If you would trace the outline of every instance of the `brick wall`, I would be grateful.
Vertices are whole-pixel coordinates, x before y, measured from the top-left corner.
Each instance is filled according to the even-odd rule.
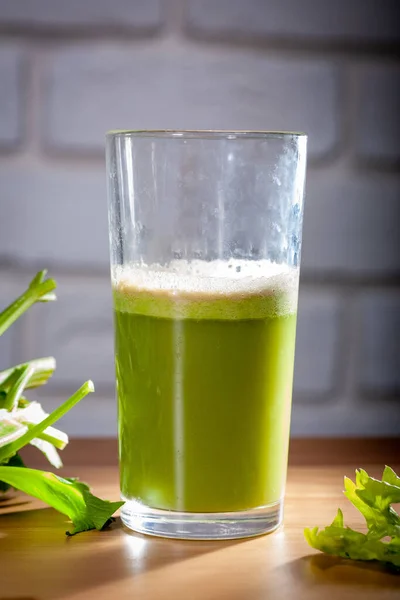
[[[309,160],[292,431],[294,435],[347,435],[400,434],[400,172],[400,62],[395,58],[400,42],[398,0],[185,0],[69,0],[0,0],[0,304],[6,304],[37,269],[47,265],[60,284],[58,304],[35,307],[0,343],[0,366],[39,355],[55,354],[59,369],[52,383],[41,392],[49,409],[90,376],[99,390],[64,419],[66,428],[74,435],[115,434],[111,310],[103,148],[105,130],[113,128],[245,128],[304,130],[309,134]]]

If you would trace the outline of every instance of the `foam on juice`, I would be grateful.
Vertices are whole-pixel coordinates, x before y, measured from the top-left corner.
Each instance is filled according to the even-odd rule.
[[[218,260],[209,262],[197,260],[193,261],[175,260],[165,267],[159,265],[139,266],[117,266],[112,275],[115,306],[118,311],[168,318],[221,319],[248,319],[296,313],[298,289],[299,270],[294,268],[264,260],[256,261],[231,260],[227,261]]]

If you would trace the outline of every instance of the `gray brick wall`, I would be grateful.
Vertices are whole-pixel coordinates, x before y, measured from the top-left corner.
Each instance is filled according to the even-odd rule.
[[[71,33],[75,33],[77,29],[87,28],[91,30],[98,28],[105,30],[121,29],[146,30],[156,28],[162,24],[162,0],[114,0],[110,2],[103,0],[69,0],[67,4],[62,0],[0,0],[0,24],[4,27],[18,27],[27,29],[32,28],[51,29],[68,29]]]
[[[359,367],[360,371],[359,376],[360,387],[372,395],[390,395],[400,390],[400,339],[399,335],[400,327],[400,297],[397,290],[380,291],[374,290],[360,297],[360,315],[362,327],[362,350],[359,358],[360,362]]]
[[[23,53],[17,45],[0,41],[0,145],[0,149],[15,148],[20,141],[22,136],[24,127],[23,102]]]
[[[235,37],[274,39],[298,39],[308,41],[335,41],[356,43],[365,41],[387,43],[398,42],[400,35],[398,28],[399,6],[397,0],[339,0],[332,2],[321,0],[245,0],[188,0],[187,15],[187,23],[190,30],[206,37],[223,35]]]
[[[340,389],[341,382],[338,376],[338,367],[339,351],[342,344],[342,303],[340,297],[335,294],[318,289],[307,289],[304,285],[301,289],[299,297],[299,313],[297,333],[295,378],[294,376],[296,394],[300,398],[319,397],[324,403]]]
[[[400,161],[400,120],[399,116],[400,96],[400,65],[383,65],[362,70],[359,94],[362,100],[358,116],[357,141],[357,153],[363,159],[371,161]]]
[[[21,321],[14,326],[13,330],[9,330],[1,337],[0,352],[0,370],[4,369],[13,364],[13,361],[18,361],[18,347],[21,340],[19,336],[21,332]],[[18,286],[14,277],[8,273],[2,273],[0,292],[0,307],[8,306],[15,298],[18,293]]]
[[[386,177],[373,172],[352,170],[339,166],[331,165],[327,168],[319,171],[310,171],[307,183],[307,198],[305,210],[303,255],[304,271],[324,276],[329,273],[358,279],[368,276],[394,276],[400,272],[400,239],[398,225],[400,218],[400,179],[391,175]]]
[[[337,145],[341,126],[338,101],[341,88],[340,74],[333,64],[327,61],[271,58],[266,54],[242,50],[220,50],[217,54],[206,47],[168,42],[128,47],[124,45],[108,44],[77,45],[52,54],[46,88],[48,92],[43,108],[43,117],[46,129],[45,142],[49,147],[62,151],[84,150],[103,153],[104,131],[108,129],[139,128],[171,128],[273,129],[306,130],[310,136],[310,158],[321,157],[333,151]]]
[[[106,199],[103,147],[107,128],[248,128],[305,130],[309,135],[310,161],[308,170],[292,435],[400,435],[400,363],[400,238],[397,224],[400,219],[399,127],[400,63],[395,52],[400,41],[397,23],[400,5],[396,0],[338,0],[334,4],[315,0],[247,0],[108,1],[0,0],[0,305],[5,305],[28,281],[34,270],[48,266],[59,283],[57,304],[37,306],[0,341],[0,367],[34,356],[54,354],[58,362],[57,375],[40,394],[49,409],[91,376],[99,390],[65,418],[64,426],[74,435],[115,435],[112,319],[109,280]]]
[[[5,160],[0,167],[0,196],[2,204],[2,232],[0,244],[0,255],[4,258],[40,267],[44,263],[49,266],[81,267],[97,268],[101,265],[105,271],[108,259],[108,248],[107,211],[104,164],[94,165],[83,163],[74,164],[48,161],[22,160],[11,163]]]
[[[35,352],[42,356],[54,355],[57,359],[58,366],[53,380],[55,387],[66,390],[79,387],[88,377],[95,382],[98,389],[113,394],[114,367],[113,362],[113,331],[111,289],[107,278],[82,277],[78,278],[58,276],[57,280],[58,284],[58,301],[45,307],[37,306],[30,316],[32,320],[29,338],[26,342],[26,347],[31,346],[31,353]],[[44,394],[52,393],[50,387],[43,389]]]

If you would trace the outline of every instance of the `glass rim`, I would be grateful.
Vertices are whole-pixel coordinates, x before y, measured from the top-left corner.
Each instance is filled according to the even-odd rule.
[[[186,130],[172,129],[143,129],[141,130],[117,129],[106,132],[106,138],[127,137],[179,138],[202,139],[208,139],[212,138],[223,139],[234,139],[238,138],[245,139],[258,139],[307,138],[307,134],[303,132],[271,130],[243,130],[191,129]]]

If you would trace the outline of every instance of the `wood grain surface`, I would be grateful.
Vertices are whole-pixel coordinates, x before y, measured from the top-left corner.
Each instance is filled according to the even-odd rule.
[[[400,598],[400,576],[394,575],[375,565],[338,559],[318,553],[308,547],[303,537],[303,527],[315,525],[323,526],[332,520],[338,506],[344,508],[347,524],[353,527],[363,526],[362,519],[342,495],[343,475],[353,476],[353,464],[326,467],[293,467],[289,469],[284,527],[275,533],[257,538],[224,542],[192,542],[148,537],[127,532],[118,519],[108,531],[84,533],[71,538],[63,535],[68,526],[64,517],[37,501],[18,495],[0,505],[0,600],[107,600],[112,599],[159,600],[313,600],[319,598],[330,600],[395,600]],[[118,475],[116,467],[83,467],[68,468],[64,474],[78,476],[91,483],[95,492],[110,499],[118,498]],[[371,474],[381,475],[381,468],[364,465]]]

